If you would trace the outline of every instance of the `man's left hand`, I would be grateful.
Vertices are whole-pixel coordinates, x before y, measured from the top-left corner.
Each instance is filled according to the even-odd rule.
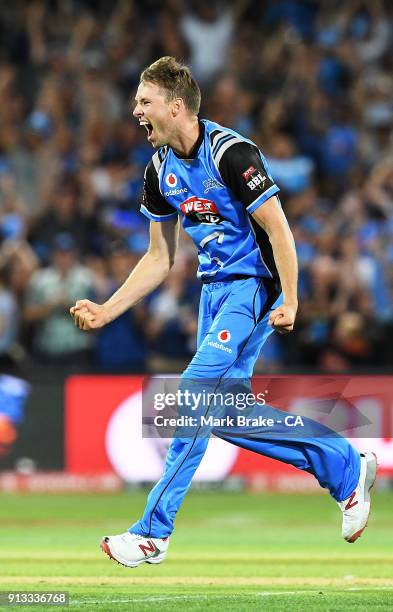
[[[272,311],[269,317],[269,324],[277,331],[281,334],[285,334],[289,333],[293,330],[297,311],[297,306],[287,304],[283,304]]]

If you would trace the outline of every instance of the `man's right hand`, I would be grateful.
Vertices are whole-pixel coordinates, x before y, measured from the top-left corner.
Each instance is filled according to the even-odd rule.
[[[109,323],[111,320],[108,312],[104,305],[100,305],[86,299],[82,300],[78,300],[74,306],[70,308],[70,313],[74,320],[76,326],[85,331],[97,329],[102,327]]]

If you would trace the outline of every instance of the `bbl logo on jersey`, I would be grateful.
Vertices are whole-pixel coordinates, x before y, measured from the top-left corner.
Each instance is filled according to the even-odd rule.
[[[228,343],[231,338],[231,332],[230,334],[229,330],[221,330],[218,334],[217,336],[219,341],[223,343]]]
[[[177,185],[177,178],[175,174],[174,173],[170,173],[166,176],[165,181],[169,188],[175,188]]]
[[[256,169],[251,165],[246,171],[242,173],[242,175],[248,186],[252,191],[256,189],[262,190],[264,188],[264,184],[267,179],[267,177],[261,174],[260,170]]]
[[[180,208],[186,217],[193,221],[206,224],[220,224],[224,219],[220,214],[215,203],[211,200],[195,196],[191,196],[180,205]]]

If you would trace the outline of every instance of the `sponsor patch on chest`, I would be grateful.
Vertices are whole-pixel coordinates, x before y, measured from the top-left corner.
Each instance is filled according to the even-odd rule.
[[[184,215],[191,220],[201,223],[214,224],[220,223],[224,220],[220,214],[214,201],[210,200],[211,199],[200,198],[196,196],[191,196],[180,205],[180,208]]]

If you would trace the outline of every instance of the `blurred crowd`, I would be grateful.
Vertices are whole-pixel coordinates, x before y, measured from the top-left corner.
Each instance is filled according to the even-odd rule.
[[[390,367],[393,358],[393,4],[387,0],[264,0],[194,0],[114,0],[16,0],[0,8],[0,369],[36,363],[109,371],[180,371],[195,351],[196,317],[200,285],[195,279],[196,255],[193,247],[183,235],[177,262],[168,279],[155,293],[97,334],[85,334],[75,328],[67,311],[76,299],[86,297],[102,302],[122,283],[148,246],[148,221],[138,212],[144,171],[153,151],[130,112],[141,69],[162,55],[173,55],[189,63],[204,92],[201,115],[233,128],[256,141],[269,160],[271,171],[281,189],[281,201],[295,236],[300,267],[300,309],[295,333],[284,339],[274,334],[257,364],[260,371],[315,369],[328,372]]]

